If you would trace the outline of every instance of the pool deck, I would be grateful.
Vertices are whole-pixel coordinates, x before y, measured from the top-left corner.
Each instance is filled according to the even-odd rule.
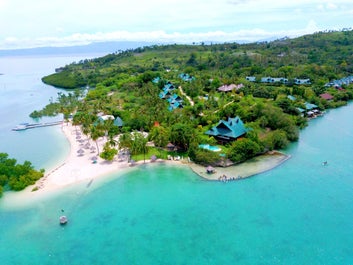
[[[189,164],[190,168],[197,174],[203,178],[214,181],[220,181],[238,180],[246,178],[265,172],[274,168],[280,165],[286,161],[291,157],[283,153],[277,151],[273,151],[256,157],[245,162],[231,166],[225,167],[215,167],[215,173],[210,174],[206,172],[206,167],[204,166],[193,163]]]

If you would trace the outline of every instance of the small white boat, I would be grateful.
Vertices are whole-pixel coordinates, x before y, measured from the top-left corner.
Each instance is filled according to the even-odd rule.
[[[68,218],[65,216],[60,216],[59,220],[61,225],[65,225],[68,221]]]

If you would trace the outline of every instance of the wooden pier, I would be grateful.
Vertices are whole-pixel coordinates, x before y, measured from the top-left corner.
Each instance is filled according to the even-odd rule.
[[[54,122],[36,123],[25,123],[18,125],[11,130],[17,131],[20,131],[28,129],[43,127],[58,125],[62,124],[63,121],[56,121]]]

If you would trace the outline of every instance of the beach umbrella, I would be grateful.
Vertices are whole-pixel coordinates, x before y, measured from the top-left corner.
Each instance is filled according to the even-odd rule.
[[[92,158],[91,156],[91,160],[97,160],[99,158],[97,156],[93,156]]]
[[[79,136],[76,136],[77,141],[78,140],[81,139],[81,136],[77,135]]]
[[[77,152],[77,153],[82,154],[84,153],[84,151],[81,147]]]
[[[156,155],[152,155],[151,158],[151,162],[155,162],[157,159]]]

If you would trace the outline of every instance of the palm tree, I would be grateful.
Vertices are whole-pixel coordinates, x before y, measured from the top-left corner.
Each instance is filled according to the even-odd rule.
[[[100,127],[92,124],[90,127],[90,136],[93,141],[95,141],[97,149],[98,155],[100,154],[99,148],[97,140],[104,135],[103,131],[98,128]]]

